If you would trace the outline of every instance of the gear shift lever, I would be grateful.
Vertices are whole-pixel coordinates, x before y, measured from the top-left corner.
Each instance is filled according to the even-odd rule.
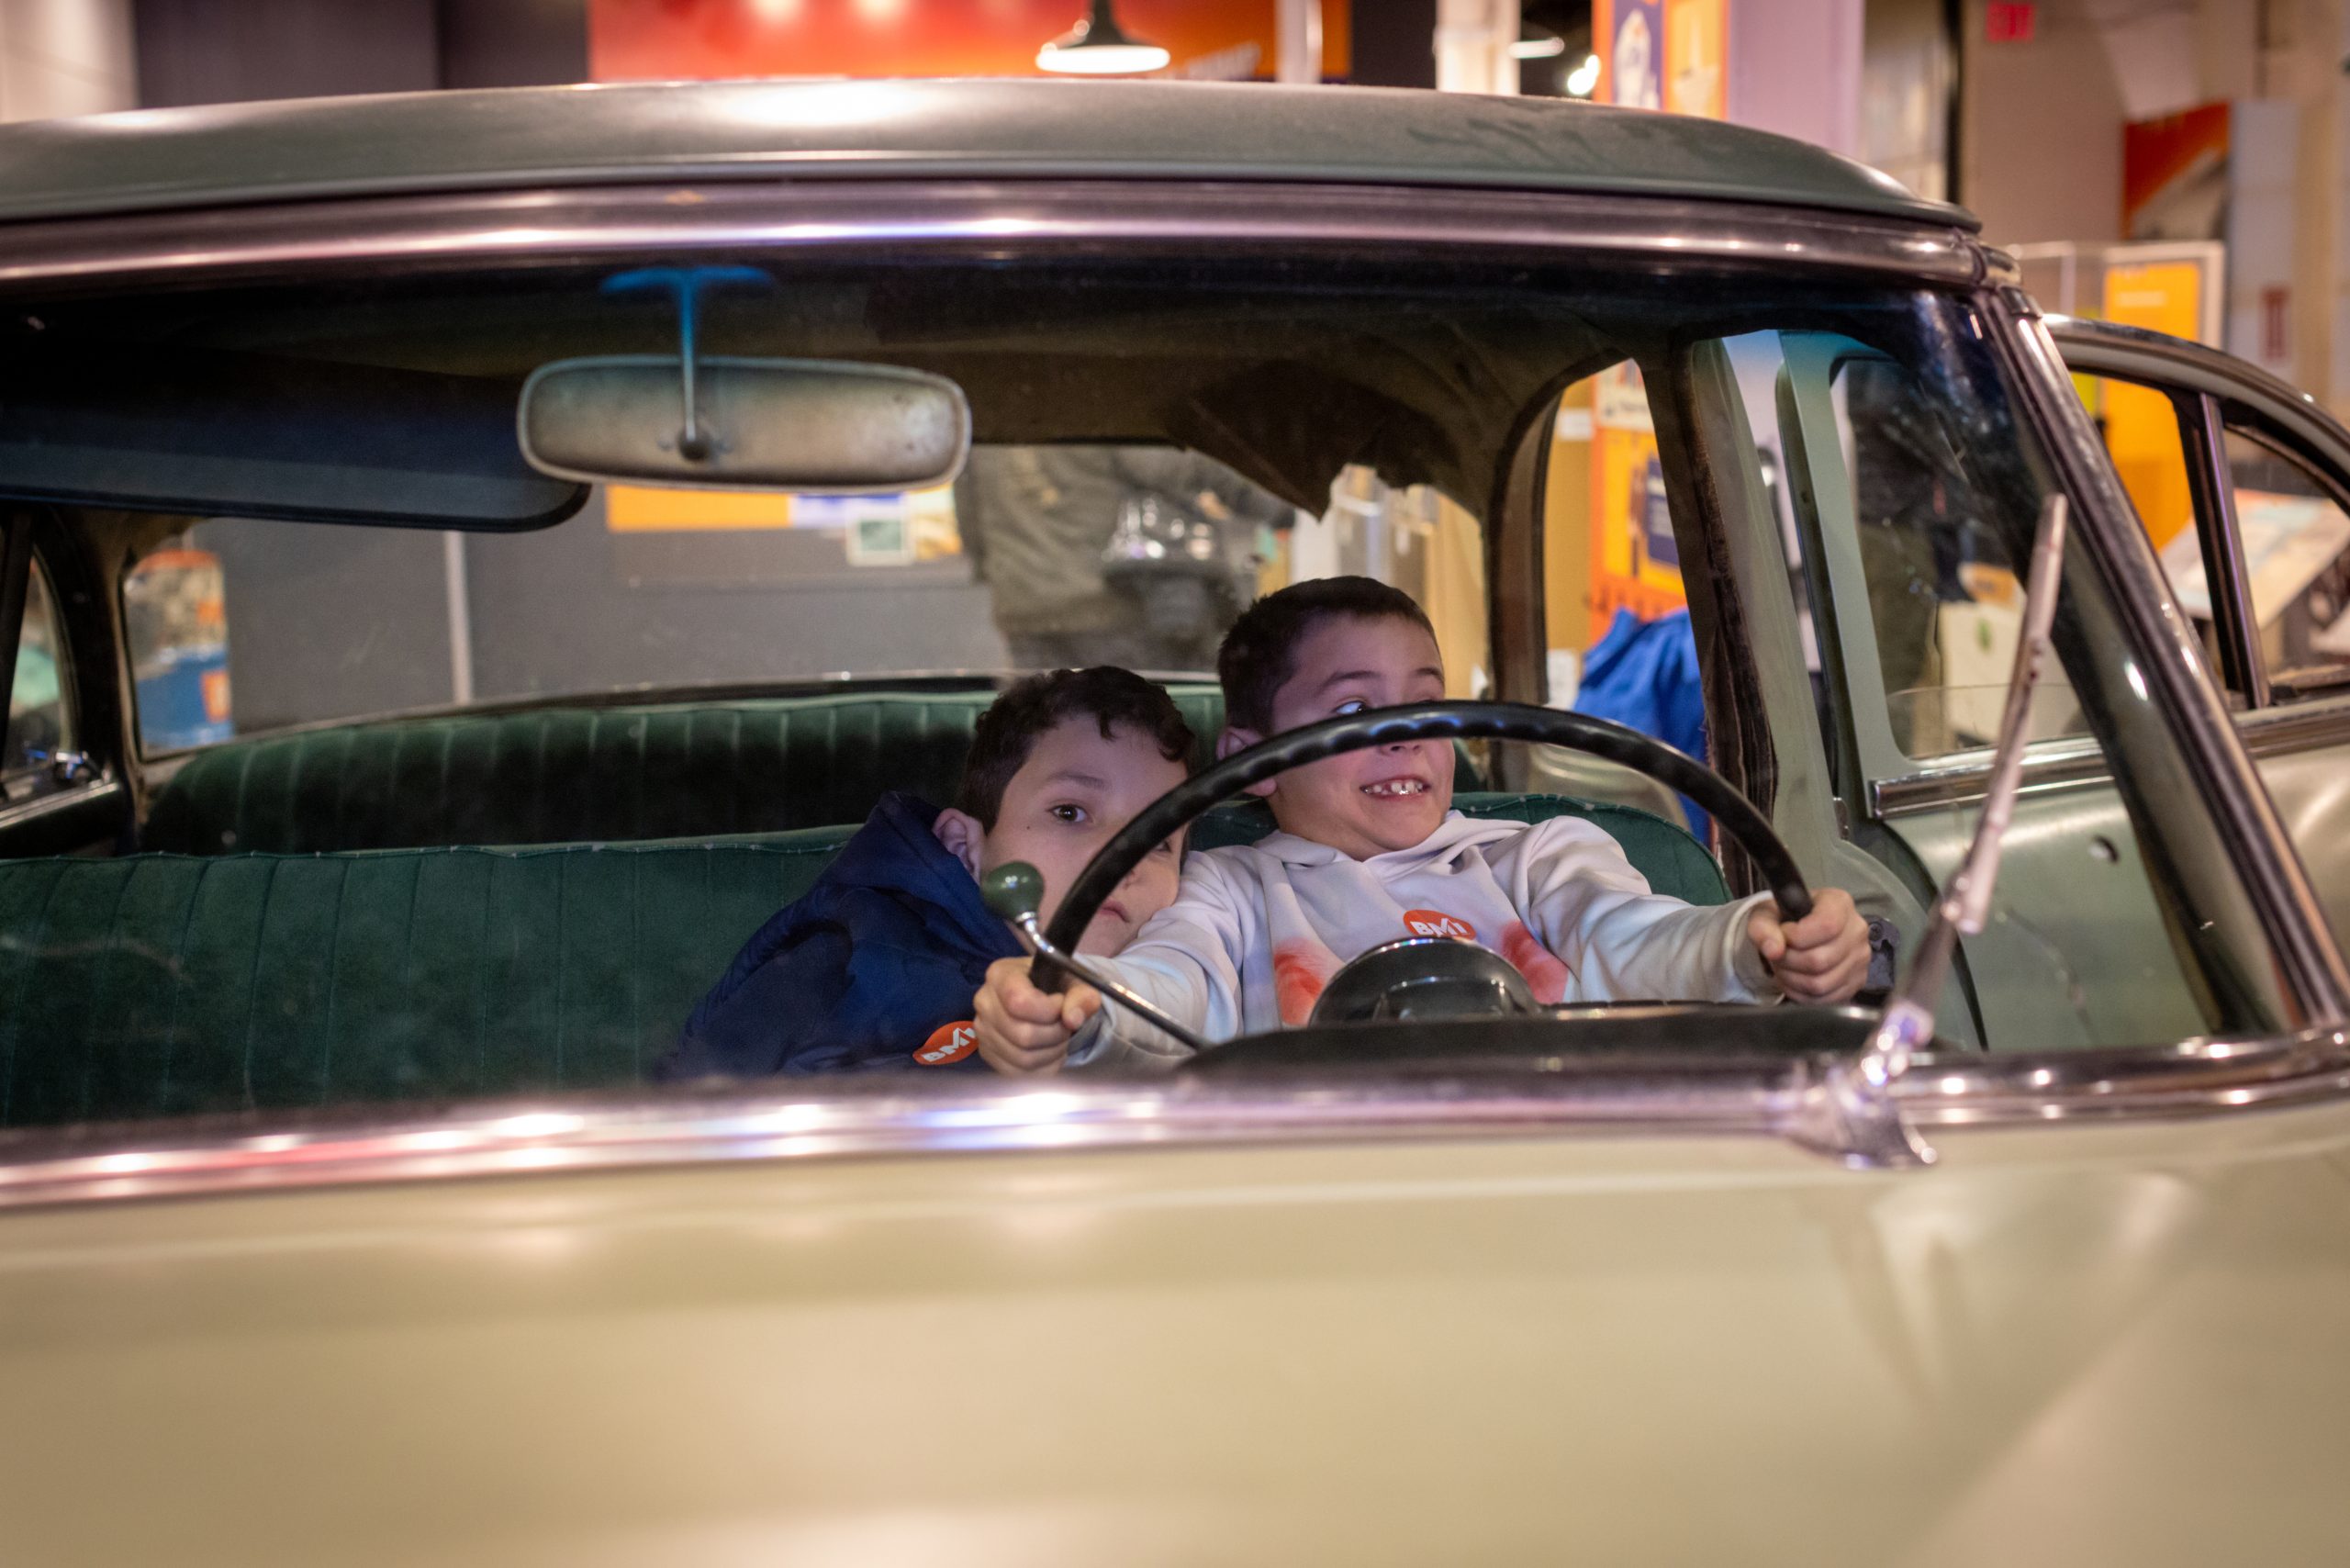
[[[982,898],[990,910],[1013,927],[1036,959],[1031,976],[1040,988],[1049,991],[1062,989],[1065,976],[1074,976],[1198,1053],[1210,1049],[1209,1043],[1133,991],[1107,978],[1079,958],[1056,947],[1045,935],[1036,913],[1045,890],[1041,874],[1028,862],[1013,861],[995,868],[979,880]]]

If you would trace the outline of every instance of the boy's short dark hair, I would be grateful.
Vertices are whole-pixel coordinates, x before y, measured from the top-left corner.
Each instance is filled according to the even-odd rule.
[[[1277,692],[1294,675],[1297,645],[1321,621],[1339,616],[1368,620],[1393,619],[1410,622],[1435,637],[1434,628],[1424,610],[1411,596],[1389,585],[1361,576],[1342,576],[1301,581],[1256,600],[1233,624],[1221,643],[1216,665],[1225,697],[1226,722],[1265,735],[1272,733],[1272,708]]]
[[[990,831],[995,825],[1006,789],[1042,736],[1072,716],[1096,719],[1104,739],[1113,739],[1116,725],[1128,725],[1153,740],[1167,761],[1188,762],[1197,741],[1171,697],[1158,685],[1121,666],[1100,666],[1082,669],[1067,669],[1031,675],[1009,686],[978,721],[954,804]]]

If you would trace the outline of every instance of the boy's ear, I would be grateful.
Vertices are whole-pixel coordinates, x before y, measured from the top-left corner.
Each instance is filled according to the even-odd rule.
[[[1263,737],[1253,731],[1240,726],[1227,725],[1219,736],[1216,748],[1217,760],[1222,761],[1259,742]],[[1277,789],[1278,779],[1269,779],[1247,787],[1246,793],[1261,798],[1270,797]]]
[[[974,816],[953,808],[940,810],[932,830],[939,843],[964,866],[967,871],[976,879],[980,873],[985,830]]]

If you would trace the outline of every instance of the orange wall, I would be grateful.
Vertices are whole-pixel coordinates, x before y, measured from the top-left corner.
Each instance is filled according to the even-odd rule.
[[[1036,74],[1036,50],[1086,16],[1087,0],[589,0],[589,70],[598,81],[691,79],[784,75],[910,76]],[[1118,0],[1116,17],[1130,34],[1168,48],[1174,58],[1168,75],[1183,75],[1222,55],[1228,69],[1206,73],[1272,79],[1276,54],[1276,0]],[[1349,6],[1345,0],[1324,0],[1324,75],[1344,79],[1349,69]],[[1253,68],[1233,72],[1231,52],[1254,48]]]

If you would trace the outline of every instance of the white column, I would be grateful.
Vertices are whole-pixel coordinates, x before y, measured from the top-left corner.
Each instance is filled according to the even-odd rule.
[[[448,622],[452,701],[456,706],[469,706],[475,700],[474,666],[470,619],[469,582],[464,533],[447,530],[443,534],[444,587]]]
[[[1439,90],[1516,95],[1517,89],[1516,62],[1508,50],[1517,39],[1520,22],[1518,0],[1438,0],[1436,37],[1437,84]]]
[[[131,0],[0,0],[0,120],[28,120],[111,112],[137,107]]]
[[[1859,153],[1864,0],[1731,0],[1729,9],[1728,118],[1736,123],[1788,135],[1853,157]]]
[[[1278,0],[1276,81],[1289,84],[1320,84],[1324,74],[1323,8],[1320,0]]]

